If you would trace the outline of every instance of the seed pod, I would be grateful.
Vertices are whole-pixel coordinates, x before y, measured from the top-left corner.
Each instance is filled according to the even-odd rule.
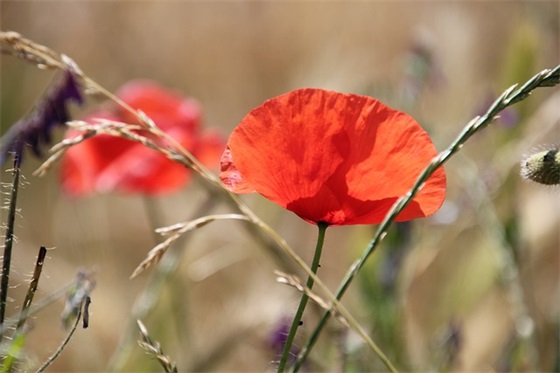
[[[528,155],[521,163],[521,176],[526,179],[546,185],[560,185],[560,154],[557,147],[551,149],[540,151],[536,153]]]

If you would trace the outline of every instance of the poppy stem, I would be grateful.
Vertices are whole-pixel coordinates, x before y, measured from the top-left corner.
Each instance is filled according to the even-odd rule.
[[[280,361],[278,367],[277,372],[283,372],[286,366],[295,335],[299,326],[309,297],[304,291],[303,293],[298,308],[295,315],[288,335],[285,343]],[[314,255],[311,267],[311,271],[316,274],[318,269],[326,231],[328,224],[323,222],[318,222],[318,236]],[[311,289],[314,283],[314,279],[310,276],[309,276],[306,283],[306,288]]]

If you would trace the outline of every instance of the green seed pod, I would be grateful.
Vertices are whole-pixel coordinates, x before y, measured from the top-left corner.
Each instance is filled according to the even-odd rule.
[[[526,179],[546,185],[560,185],[560,154],[557,147],[555,148],[528,155],[521,163],[521,176]]]

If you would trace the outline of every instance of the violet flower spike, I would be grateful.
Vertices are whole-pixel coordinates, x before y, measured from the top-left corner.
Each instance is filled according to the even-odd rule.
[[[0,140],[0,166],[6,160],[7,154],[14,153],[14,161],[16,165],[20,165],[22,159],[23,151],[26,145],[31,147],[33,153],[38,157],[42,156],[41,146],[50,144],[52,140],[52,132],[55,127],[64,125],[70,118],[68,111],[68,104],[71,100],[78,104],[83,104],[83,97],[75,77],[71,70],[66,70],[60,83],[48,92],[35,106],[32,112],[15,123],[5,134]]]

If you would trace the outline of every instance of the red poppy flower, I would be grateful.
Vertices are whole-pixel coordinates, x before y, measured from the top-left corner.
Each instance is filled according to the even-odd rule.
[[[107,135],[98,135],[68,150],[63,159],[61,167],[61,181],[64,189],[70,196],[81,196],[96,192],[108,192],[115,191],[156,195],[172,192],[184,186],[190,180],[190,171],[182,165],[168,159],[163,155],[138,143],[121,138]],[[155,83],[147,81],[134,81],[125,85],[117,92],[117,96],[133,108],[142,110],[163,130],[188,150],[203,163],[209,165],[217,163],[224,141],[218,133],[212,132],[202,133],[200,126],[201,110],[198,102],[193,99],[184,97],[177,93],[166,90]],[[126,110],[115,106],[109,112],[95,113],[87,117],[86,121],[98,118],[113,120],[128,123],[137,123],[136,118]],[[75,137],[77,131],[69,131],[68,137]]]
[[[221,159],[221,180],[229,190],[238,193],[257,192],[308,221],[314,223],[324,222],[331,225],[374,224],[380,223],[395,201],[410,189],[421,172],[437,153],[427,133],[409,115],[395,110],[372,98],[317,89],[300,89],[269,100],[249,113],[232,133]],[[404,221],[430,215],[439,209],[445,197],[446,181],[443,169],[439,169],[426,183],[423,189],[399,215],[396,221]]]

